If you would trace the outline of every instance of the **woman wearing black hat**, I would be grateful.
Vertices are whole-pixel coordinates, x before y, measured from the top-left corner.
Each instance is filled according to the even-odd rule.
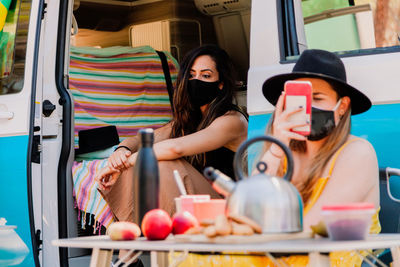
[[[304,231],[310,231],[310,225],[316,224],[322,219],[320,213],[322,206],[328,204],[337,204],[355,202],[371,202],[378,208],[372,220],[371,232],[376,233],[380,232],[380,226],[378,218],[379,202],[378,166],[375,152],[370,143],[365,140],[350,135],[350,116],[364,112],[370,108],[371,102],[364,94],[346,83],[346,75],[343,63],[335,54],[320,50],[306,50],[301,56],[295,66],[292,73],[278,75],[270,78],[263,84],[263,94],[276,108],[266,129],[266,133],[275,137],[290,147],[294,158],[294,174],[291,182],[297,187],[301,194],[304,202]],[[285,95],[283,91],[284,83],[289,80],[299,80],[311,82],[313,87],[312,114],[320,113],[310,122],[292,123],[287,118],[292,114],[300,112],[301,108],[293,110],[284,110]],[[261,256],[232,256],[190,255],[189,259],[184,262],[181,266],[207,265],[211,262],[215,262],[222,266],[276,266],[269,258]],[[266,162],[268,166],[267,172],[282,176],[285,168],[284,152],[276,145],[266,147],[261,160]],[[352,252],[335,252],[330,254],[331,266],[361,266],[361,260],[359,256]],[[309,266],[308,256],[302,255],[294,255],[280,258],[289,266]],[[311,136],[304,136],[290,131],[295,127],[307,125],[311,123]],[[314,123],[317,117],[322,118],[324,123]]]
[[[290,147],[294,158],[294,173],[292,181],[301,194],[304,204],[304,231],[310,230],[310,225],[314,225],[321,221],[321,207],[325,205],[364,202],[372,203],[377,209],[369,232],[377,233],[381,230],[378,218],[379,204],[379,177],[377,160],[375,152],[371,144],[366,140],[350,135],[351,121],[350,116],[367,111],[371,105],[370,100],[362,93],[347,83],[345,69],[341,60],[335,54],[321,50],[306,50],[301,56],[293,69],[292,73],[275,76],[265,81],[262,92],[269,102],[276,106],[275,111],[266,129],[266,133],[275,137]],[[301,111],[302,107],[292,110],[284,110],[285,93],[282,86],[289,80],[309,81],[312,85],[312,106],[311,121],[297,122],[290,122],[287,117]],[[274,144],[267,147],[261,159],[269,164],[269,172],[276,174],[282,174],[284,170],[284,153]],[[362,263],[358,256],[353,257],[348,253],[331,253],[331,266],[356,266]],[[303,126],[311,123],[311,133],[308,137],[291,131],[294,127]]]

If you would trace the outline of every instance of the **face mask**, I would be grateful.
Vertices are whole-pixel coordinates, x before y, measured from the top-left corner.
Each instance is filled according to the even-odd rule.
[[[334,112],[340,104],[341,103],[341,99],[340,99],[335,106],[333,110],[324,110],[313,107],[312,106],[311,123],[311,132],[307,139],[311,141],[317,141],[322,139],[327,136],[333,131],[335,127]]]
[[[188,92],[190,100],[193,106],[197,107],[201,107],[202,106],[210,103],[217,97],[221,90],[218,88],[220,82],[219,81],[213,82],[205,82],[197,79],[193,79],[188,81]]]

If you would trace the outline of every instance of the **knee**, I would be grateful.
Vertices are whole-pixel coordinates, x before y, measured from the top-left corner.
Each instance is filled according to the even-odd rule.
[[[165,172],[169,172],[170,171],[171,173],[176,169],[180,170],[182,165],[180,159],[175,159],[177,160],[171,160],[159,161],[158,164],[159,169],[160,173],[160,174]]]
[[[172,161],[159,161],[158,164],[159,171],[160,177],[160,179],[164,179],[167,177],[173,177],[173,170],[176,168],[173,166],[177,165]]]
[[[170,168],[172,166],[172,162],[174,161],[162,160],[164,161],[159,161],[158,164],[159,169],[162,170],[160,169]]]
[[[177,170],[183,180],[187,173],[181,160],[179,159],[177,160],[163,161],[159,161],[158,165],[159,169],[159,174],[160,182],[164,185],[168,185],[173,187],[177,186],[174,178],[174,170]]]

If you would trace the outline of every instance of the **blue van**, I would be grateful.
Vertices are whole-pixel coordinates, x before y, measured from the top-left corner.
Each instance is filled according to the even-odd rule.
[[[76,208],[73,167],[76,161],[75,150],[78,141],[75,130],[81,125],[78,119],[95,120],[79,112],[81,97],[73,89],[75,81],[83,78],[73,71],[76,66],[73,62],[81,54],[91,54],[87,58],[110,57],[109,51],[117,46],[125,52],[146,45],[165,52],[173,66],[188,50],[203,43],[216,43],[229,52],[238,70],[241,86],[237,93],[239,104],[246,106],[249,114],[249,137],[262,134],[273,108],[262,95],[261,86],[266,78],[279,73],[290,72],[299,54],[306,48],[319,48],[336,52],[343,58],[348,74],[348,82],[363,91],[373,102],[373,106],[368,112],[353,117],[352,133],[369,140],[376,149],[380,166],[400,167],[400,160],[397,153],[400,148],[400,74],[400,57],[399,34],[400,2],[396,0],[379,1],[375,0],[252,0],[225,1],[221,0],[69,0],[59,1],[37,0],[0,0],[0,217],[6,218],[8,225],[17,225],[16,231],[30,251],[20,266],[88,266],[89,259],[87,250],[58,248],[51,245],[51,240],[80,236],[81,230],[77,218],[83,218]],[[159,105],[168,104],[168,94],[165,94]]]

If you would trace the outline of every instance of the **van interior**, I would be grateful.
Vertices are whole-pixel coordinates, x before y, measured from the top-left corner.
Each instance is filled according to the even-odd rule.
[[[69,88],[74,100],[75,111],[75,160],[72,167],[73,182],[68,190],[75,195],[75,204],[70,203],[67,210],[69,224],[68,231],[70,237],[105,233],[106,227],[112,223],[113,219],[108,207],[98,192],[93,179],[96,172],[105,165],[107,157],[112,153],[114,147],[124,138],[135,135],[138,129],[145,127],[158,128],[171,119],[171,85],[176,80],[179,64],[187,52],[201,44],[216,44],[225,49],[231,57],[238,75],[238,87],[237,91],[238,105],[246,106],[246,89],[247,71],[249,67],[250,16],[251,0],[220,1],[198,0],[193,1],[131,0],[75,0],[73,7],[71,35],[70,39]],[[93,135],[85,136],[88,132],[103,129],[108,126],[116,126],[119,138],[116,142],[109,141],[109,147],[102,147],[103,139],[95,149],[84,149],[88,139],[93,140]],[[79,256],[88,255],[89,251],[74,249],[69,250],[70,262],[75,260],[74,267]]]

